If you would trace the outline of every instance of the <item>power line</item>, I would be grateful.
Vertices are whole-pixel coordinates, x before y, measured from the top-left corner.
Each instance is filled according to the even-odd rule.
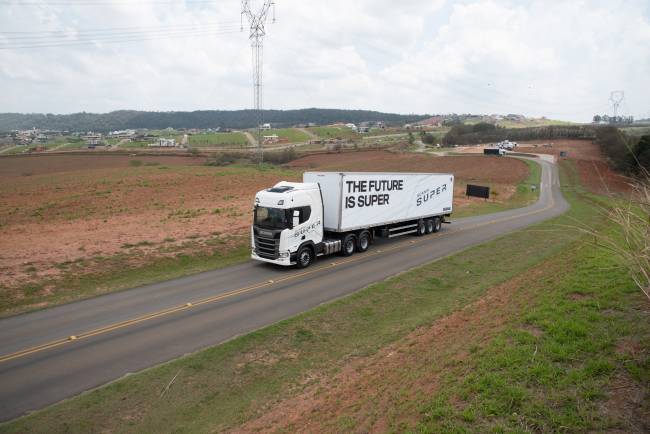
[[[8,0],[0,0],[0,5],[15,6],[102,6],[141,5],[183,5],[188,6],[202,4],[216,4],[219,2],[215,0],[174,1],[172,0],[157,0],[141,1],[135,0],[115,1],[94,1],[82,0],[77,2],[73,1],[59,1],[57,0],[49,2],[30,1],[22,2],[16,2]]]
[[[134,26],[88,29],[77,29],[73,28],[50,30],[28,31],[0,31],[0,35],[9,35],[4,38],[6,39],[30,38],[37,37],[49,37],[66,36],[71,33],[81,34],[109,33],[135,30],[144,31],[162,29],[170,29],[190,27],[221,26],[226,26],[230,27],[240,23],[238,21],[227,21],[223,22],[216,22],[200,23],[182,24],[165,26],[161,25],[151,26]]]
[[[95,37],[86,39],[82,39],[49,43],[37,43],[26,45],[0,45],[0,50],[26,49],[49,48],[54,48],[93,44],[98,43],[107,44],[145,41],[163,39],[172,39],[182,37],[209,36],[214,35],[234,34],[240,31],[232,28],[232,30],[187,30],[183,31],[144,35],[136,37],[132,35],[117,35],[105,37]]]
[[[55,35],[39,35],[19,37],[9,37],[3,38],[15,44],[28,43],[35,43],[51,41],[64,41],[107,38],[125,36],[125,37],[143,35],[187,31],[212,30],[238,30],[234,25],[217,28],[210,26],[160,27],[154,30],[137,30],[113,32],[90,33],[70,31],[71,32]],[[0,42],[3,40],[0,37]]]

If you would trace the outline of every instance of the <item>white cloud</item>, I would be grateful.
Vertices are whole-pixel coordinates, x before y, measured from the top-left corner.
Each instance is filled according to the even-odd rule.
[[[264,51],[265,107],[278,108],[323,107],[360,108],[399,112],[513,112],[585,121],[595,112],[605,112],[610,89],[626,90],[625,111],[636,116],[648,116],[650,61],[650,24],[648,6],[642,1],[502,1],[482,0],[454,2],[423,0],[397,2],[386,0],[331,0],[327,2],[276,0],[277,24],[268,24]],[[117,44],[104,43],[53,48],[0,50],[0,86],[3,96],[0,111],[40,112],[105,111],[120,109],[177,110],[250,108],[252,101],[251,53],[246,33],[206,34],[199,37],[165,38]],[[122,28],[122,34],[135,36],[134,31],[148,30],[150,38],[209,29],[235,30],[239,29],[239,0],[207,2],[175,1],[169,5],[147,1],[130,2],[116,0],[112,6],[70,6],[71,1],[40,0],[40,5],[11,4],[0,9],[0,32],[63,30],[73,42],[78,30]],[[15,34],[0,33],[0,47],[16,44]],[[22,41],[51,41],[47,38]]]

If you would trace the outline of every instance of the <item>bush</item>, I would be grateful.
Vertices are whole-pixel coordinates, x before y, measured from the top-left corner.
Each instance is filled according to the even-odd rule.
[[[250,162],[251,160],[250,156],[245,154],[224,152],[225,153],[220,153],[214,154],[210,157],[209,157],[205,163],[206,166],[224,166],[238,162]]]
[[[269,152],[264,154],[264,161],[274,164],[284,164],[296,159],[297,155],[294,148],[290,147],[278,152]]]
[[[615,127],[609,126],[599,128],[596,132],[596,138],[594,142],[599,145],[603,153],[608,159],[611,165],[617,170],[624,173],[629,173],[634,168],[635,164],[632,150],[634,147],[629,139],[622,131]]]

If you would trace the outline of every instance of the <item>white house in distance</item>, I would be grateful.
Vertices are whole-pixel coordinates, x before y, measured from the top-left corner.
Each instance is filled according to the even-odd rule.
[[[272,135],[264,135],[263,138],[263,144],[271,144],[278,143],[279,141],[279,136],[274,134]]]
[[[158,143],[152,143],[147,146],[151,147],[176,147],[176,144],[175,139],[162,138],[162,137],[158,139]]]
[[[357,132],[357,130],[358,130],[356,125],[352,123],[349,123],[345,124],[345,127],[350,128],[352,131]]]
[[[259,126],[260,131],[261,130],[270,130],[271,128],[271,124],[269,123],[265,123]]]

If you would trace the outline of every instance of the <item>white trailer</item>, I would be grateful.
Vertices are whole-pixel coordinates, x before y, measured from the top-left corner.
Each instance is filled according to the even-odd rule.
[[[301,268],[310,265],[316,257],[337,252],[345,256],[365,251],[376,237],[392,237],[408,234],[422,235],[439,231],[444,220],[452,211],[453,187],[454,178],[452,174],[413,173],[306,172],[302,183],[280,182],[271,188],[258,192],[255,199],[254,220],[251,230],[252,240],[252,259],[283,265],[296,265]]]

